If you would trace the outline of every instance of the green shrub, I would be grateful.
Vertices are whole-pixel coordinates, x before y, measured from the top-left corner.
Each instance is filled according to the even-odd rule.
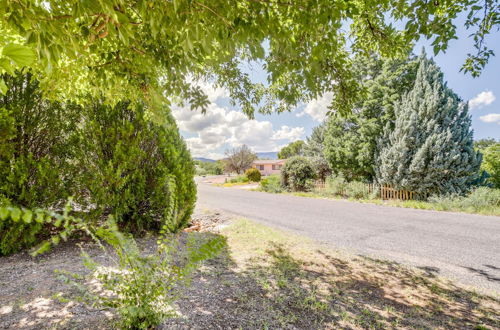
[[[172,117],[166,113],[164,123],[160,125],[146,120],[147,108],[142,104],[132,105],[128,102],[120,102],[113,107],[104,104],[103,100],[94,100],[85,110],[78,132],[78,152],[75,157],[80,169],[79,176],[79,192],[76,202],[88,206],[90,219],[100,219],[104,216],[113,215],[120,227],[133,232],[139,232],[143,230],[158,230],[161,223],[165,223],[166,212],[169,208],[170,195],[174,195],[178,213],[169,225],[170,230],[174,231],[186,225],[194,207],[196,193],[194,179],[194,165]],[[169,182],[173,182],[174,189],[169,189]]]
[[[6,82],[8,89],[7,93],[0,96],[0,195],[1,205],[15,205],[27,208],[56,208],[61,207],[66,199],[73,191],[73,183],[74,173],[73,168],[68,159],[72,148],[71,135],[75,128],[80,107],[74,105],[48,101],[43,98],[39,90],[37,81],[33,80],[31,73],[14,75],[4,75],[0,77]],[[48,228],[38,222],[2,221],[0,225],[0,255],[12,253],[31,246],[40,240],[40,236],[47,234]]]
[[[327,178],[325,182],[325,189],[327,193],[337,196],[344,196],[347,185],[347,183],[343,176],[335,176],[334,175],[327,177]]]
[[[261,179],[261,175],[260,171],[255,168],[251,168],[247,170],[246,169],[245,175],[248,179],[249,181],[254,182],[259,182]]]
[[[114,107],[107,106],[103,100],[94,100],[83,106],[48,101],[41,96],[37,82],[32,80],[30,74],[19,74],[14,77],[2,75],[9,88],[7,94],[0,97],[0,205],[10,205],[27,208],[59,209],[71,195],[75,196],[82,217],[96,223],[110,215],[114,216],[120,226],[134,232],[151,229],[158,230],[169,208],[169,195],[175,196],[174,202],[178,210],[169,228],[174,231],[186,225],[193,209],[196,196],[193,162],[172,117],[166,111],[163,123],[152,123],[147,119],[145,106],[140,104],[133,106],[126,102],[121,102]],[[11,253],[35,244],[48,234],[49,228],[47,224],[14,222],[0,223],[0,254]],[[174,190],[168,188],[169,182],[173,182]]]
[[[440,196],[431,196],[428,200],[428,202],[433,204],[438,208],[442,210],[451,210],[474,212],[491,213],[500,212],[500,189],[496,189],[485,187],[478,187],[465,196],[456,195]]]
[[[352,181],[347,185],[346,189],[346,193],[347,197],[358,199],[366,199],[370,198],[370,193],[366,184],[358,181]]]
[[[260,185],[259,190],[271,193],[281,193],[283,190],[281,183],[280,176],[278,175],[272,175],[270,176],[265,177],[260,181]]]
[[[313,167],[311,163],[307,158],[300,156],[296,156],[287,160],[281,171],[281,182],[282,186],[291,191],[308,191],[312,188],[313,184],[311,184],[316,178],[316,174]]]

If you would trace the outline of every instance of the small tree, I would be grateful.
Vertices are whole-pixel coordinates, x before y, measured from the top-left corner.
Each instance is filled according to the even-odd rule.
[[[438,67],[432,60],[427,60],[425,53],[420,56],[417,77],[413,89],[395,106],[395,117],[394,130],[387,128],[384,136],[380,141],[381,148],[378,155],[375,169],[377,182],[391,184],[399,188],[428,193],[461,193],[467,190],[477,178],[482,156],[478,152],[474,151],[470,118],[467,103],[461,102],[460,98],[449,88],[443,80],[443,76]]]
[[[303,140],[298,140],[294,142],[293,142],[282,148],[278,154],[278,158],[281,159],[286,159],[295,156],[300,156],[304,154],[304,148],[305,144]]]
[[[281,174],[281,182],[282,186],[291,191],[305,191],[309,190],[314,179],[316,179],[316,174],[312,164],[306,157],[298,156],[289,159],[286,163],[282,169]]]
[[[235,172],[239,174],[243,173],[246,169],[250,168],[253,162],[257,157],[255,153],[246,145],[242,145],[242,146],[228,150],[225,153],[226,157],[225,162],[225,168],[226,172]]]

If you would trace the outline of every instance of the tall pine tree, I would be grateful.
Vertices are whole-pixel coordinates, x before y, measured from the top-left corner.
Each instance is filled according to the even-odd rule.
[[[358,57],[354,59],[354,74],[358,82],[363,88],[363,92],[355,101],[350,114],[345,115],[336,110],[327,120],[324,136],[324,155],[334,173],[341,174],[349,180],[356,180],[373,181],[375,173],[373,167],[378,138],[383,134],[383,130],[387,123],[394,123],[394,105],[413,87],[417,69],[417,56],[410,55],[405,59],[383,59],[374,55],[369,58]]]
[[[387,125],[384,134],[379,143],[379,152],[376,158],[375,170],[377,182],[387,184],[391,184],[398,188],[434,194],[459,193],[465,192],[476,179],[481,161],[481,155],[473,149],[473,133],[471,129],[471,119],[468,112],[468,105],[461,100],[446,84],[443,79],[443,74],[433,60],[427,59],[424,51],[419,59],[419,66],[415,83],[413,89],[407,93],[395,107],[395,120],[393,128]]]

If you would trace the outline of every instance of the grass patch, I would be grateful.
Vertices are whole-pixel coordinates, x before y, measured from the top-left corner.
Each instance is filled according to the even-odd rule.
[[[288,193],[295,196],[314,198],[320,198],[336,200],[347,200],[356,202],[367,203],[397,207],[441,211],[457,212],[473,214],[500,216],[500,205],[496,205],[487,201],[485,202],[472,194],[465,197],[453,197],[435,198],[428,201],[409,200],[409,201],[396,200],[366,199],[346,198],[329,194],[318,190],[310,192],[294,192]]]

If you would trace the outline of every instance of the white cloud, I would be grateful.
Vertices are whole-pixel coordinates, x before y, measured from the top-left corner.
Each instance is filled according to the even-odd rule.
[[[304,110],[296,115],[297,117],[301,117],[307,114],[315,120],[321,123],[325,118],[328,111],[328,107],[331,103],[333,98],[333,93],[329,92],[317,99],[310,101],[306,106]]]
[[[496,98],[492,91],[484,91],[480,93],[475,97],[469,101],[469,106],[471,110],[479,109],[490,104],[495,101]]]
[[[480,120],[487,123],[494,123],[496,122],[500,124],[500,113],[492,113],[480,117]]]
[[[202,89],[207,95],[210,102],[214,102],[218,100],[219,99],[229,98],[230,96],[229,92],[226,88],[215,87],[211,84],[207,82],[197,82],[196,84],[202,88]]]
[[[303,127],[291,127],[284,125],[279,130],[274,133],[272,138],[275,140],[287,140],[291,142],[301,139],[304,135],[305,131]]]
[[[291,127],[284,125],[275,131],[272,123],[269,121],[249,120],[245,115],[240,112],[226,109],[212,103],[208,108],[206,114],[196,111],[192,111],[187,107],[181,108],[176,106],[173,110],[173,114],[177,121],[179,128],[183,131],[197,135],[194,137],[187,138],[186,142],[194,157],[205,157],[215,159],[223,158],[223,153],[226,148],[232,148],[246,144],[255,151],[276,151],[288,143],[304,137],[305,131],[303,127]]]

